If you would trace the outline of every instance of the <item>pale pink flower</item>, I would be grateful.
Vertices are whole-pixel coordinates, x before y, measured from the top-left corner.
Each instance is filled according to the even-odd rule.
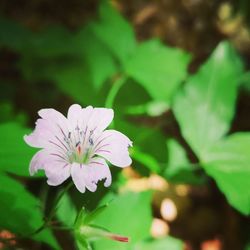
[[[90,106],[82,109],[80,105],[74,104],[68,110],[67,118],[59,112],[53,109],[43,109],[38,112],[40,117],[36,122],[36,126],[34,132],[29,135],[24,135],[24,141],[32,147],[41,148],[32,158],[29,169],[31,175],[35,174],[39,169],[43,169],[48,179],[47,182],[50,185],[55,186],[62,183],[71,176],[78,190],[83,193],[87,189],[93,192],[97,190],[97,182],[105,178],[104,186],[107,187],[111,185],[111,174],[108,166],[106,160],[117,167],[125,167],[131,165],[131,159],[127,148],[133,144],[125,135],[115,130],[105,130],[109,125],[113,119],[114,113],[112,109],[102,108],[94,108]]]

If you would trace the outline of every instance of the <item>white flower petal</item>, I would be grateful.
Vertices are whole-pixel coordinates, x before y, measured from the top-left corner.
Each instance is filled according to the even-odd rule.
[[[82,193],[84,193],[86,189],[86,183],[85,178],[86,180],[86,174],[84,169],[84,165],[82,164],[77,163],[73,163],[71,169],[71,176],[74,183],[77,189]]]
[[[88,121],[87,120],[87,125],[90,130],[102,131],[107,128],[112,121],[114,116],[114,114],[113,109],[101,108],[94,108],[92,111]]]
[[[112,179],[110,170],[106,162],[103,158],[97,157],[94,158],[90,160],[92,161],[88,164],[89,171],[91,171],[91,177],[96,183],[101,180],[106,179],[104,183],[104,186],[107,187],[111,185]]]
[[[47,128],[48,126],[53,133],[55,137],[56,136],[62,139],[68,136],[69,128],[69,122],[65,116],[59,112],[53,109],[43,109],[38,112],[38,113],[47,123]]]
[[[38,112],[38,114],[43,118],[37,120],[35,130],[30,135],[26,135],[25,134],[24,139],[26,143],[33,147],[44,148],[53,148],[52,144],[48,141],[53,141],[62,145],[63,139],[68,133],[68,122],[66,118],[59,112],[53,109],[43,109]],[[59,139],[54,139],[57,137]]]
[[[42,109],[39,111],[38,112],[39,116],[51,123],[58,124],[62,129],[67,128],[68,122],[65,116],[59,112],[54,109],[50,108],[48,109]]]
[[[69,122],[70,126],[71,124],[71,129],[74,130],[77,126],[80,127],[81,127],[81,125],[83,121],[82,111],[82,107],[81,106],[77,104],[72,104],[74,105],[71,105],[68,111],[67,118]]]
[[[46,151],[45,150],[41,150],[37,152],[33,157],[30,163],[29,168],[30,175],[34,175],[39,169],[44,169],[44,165],[46,162],[48,158],[48,155]]]
[[[53,129],[53,128],[46,120],[42,119],[38,119],[36,122],[36,126],[34,131],[29,135],[25,135],[24,138],[25,142],[29,145],[33,147],[43,148],[48,147],[50,146],[49,141],[50,140],[55,137],[55,132]]]
[[[70,172],[71,166],[69,163],[60,161],[52,160],[51,160],[44,165],[45,173],[48,179],[47,182],[49,185],[54,186],[60,185],[62,183],[67,179],[70,177]]]
[[[92,192],[96,192],[97,186],[98,181],[105,179],[104,186],[106,187],[110,186],[112,179],[109,167],[108,166],[104,159],[100,158],[101,157],[97,157],[92,159],[90,163],[86,165],[77,163],[73,163],[72,166],[71,170],[71,174],[73,181],[80,192],[84,193],[86,188]]]
[[[132,143],[127,136],[115,130],[108,130],[104,131],[95,144],[95,151],[94,153],[105,158],[106,159],[114,165],[120,167],[124,167],[129,166],[132,162],[132,161],[129,155],[128,147],[133,145],[132,144]]]

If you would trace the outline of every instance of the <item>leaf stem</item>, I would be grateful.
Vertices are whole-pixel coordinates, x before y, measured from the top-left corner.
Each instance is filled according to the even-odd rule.
[[[113,83],[113,85],[110,90],[106,99],[105,106],[107,108],[113,108],[114,101],[116,96],[120,89],[126,81],[127,80],[127,76],[123,75],[120,76],[116,79],[115,80]]]

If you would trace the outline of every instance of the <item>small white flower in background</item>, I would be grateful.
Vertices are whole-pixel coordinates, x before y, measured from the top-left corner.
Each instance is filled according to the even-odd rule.
[[[105,178],[104,186],[107,187],[111,185],[111,174],[108,166],[106,160],[118,167],[125,167],[130,165],[132,161],[129,155],[128,148],[133,143],[125,135],[115,130],[105,130],[109,125],[113,119],[114,113],[112,109],[102,108],[94,108],[90,106],[83,108],[80,105],[74,104],[68,110],[67,118],[59,112],[53,109],[43,109],[38,112],[40,117],[36,122],[36,127],[33,133],[24,136],[24,141],[32,147],[41,148],[33,157],[30,163],[30,174],[32,175],[42,168],[48,178],[47,183],[54,186],[59,185],[71,176],[78,190],[83,193],[87,189],[93,192],[97,190],[97,182]]]

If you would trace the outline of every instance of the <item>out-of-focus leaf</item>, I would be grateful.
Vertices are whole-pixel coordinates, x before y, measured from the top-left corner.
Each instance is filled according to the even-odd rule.
[[[168,162],[167,167],[164,172],[164,176],[168,179],[173,182],[181,183],[200,184],[204,183],[204,177],[202,177],[195,173],[195,170],[193,166],[189,160],[184,149],[177,141],[171,139],[167,141],[168,155]]]
[[[250,243],[248,243],[244,250],[250,250]]]
[[[92,248],[90,244],[89,244],[87,240],[81,237],[82,238],[78,238],[76,242],[77,244],[78,249],[81,250],[92,250]]]
[[[207,173],[214,178],[218,186],[225,195],[230,204],[234,207],[241,212],[245,214],[250,214],[250,191],[249,187],[250,173],[250,133],[235,133],[218,143],[213,146],[210,151],[206,153],[204,161],[204,166]]]
[[[59,220],[64,223],[64,225],[68,226],[69,227],[73,227],[77,214],[76,208],[75,207],[68,194],[67,192],[66,194],[64,194],[59,203],[56,212],[56,214]]]
[[[5,123],[0,125],[0,170],[3,171],[12,173],[18,175],[29,176],[29,163],[32,157],[36,151],[35,149],[30,147],[24,142],[23,137],[25,134],[29,134],[30,132],[29,130],[24,128],[17,124],[13,123]]]
[[[0,103],[0,115],[1,113],[0,119],[0,123],[9,122],[14,122],[14,121],[20,124],[25,124],[27,119],[26,115],[23,113],[21,113],[15,114],[13,106],[10,102],[3,102],[5,103]]]
[[[242,64],[239,57],[229,43],[223,41],[216,49],[204,65],[203,64],[197,73],[189,78],[183,90],[177,96],[174,103],[174,113],[179,123],[183,135],[196,154],[201,158],[206,150],[228,132],[231,121],[234,115],[235,105],[237,94],[238,82],[242,72]]]
[[[110,231],[121,235],[128,236],[130,239],[129,243],[125,243],[117,242],[105,239],[94,242],[94,249],[107,250],[113,249],[120,250],[125,250],[129,249],[137,242],[149,236],[149,233],[152,220],[151,209],[151,193],[147,192],[142,193],[126,193],[115,197],[113,201],[109,205],[93,222],[95,224],[102,227],[106,228]]]
[[[1,187],[0,190],[1,203],[0,210],[0,227],[8,230],[16,234],[29,237],[29,235],[37,230],[43,223],[43,216],[41,212],[40,205],[39,201],[26,190],[21,184],[7,176],[1,173],[0,178]],[[50,245],[56,249],[61,249],[49,229],[45,230],[46,231],[41,231],[38,235],[34,235],[32,238],[42,241]]]
[[[135,246],[134,250],[163,250],[167,249],[172,250],[183,250],[184,246],[182,242],[182,241],[179,240],[169,236],[163,239],[154,240],[148,241],[144,241],[139,243]]]
[[[248,91],[250,91],[250,71],[245,72],[242,76],[241,75],[240,82],[241,86]]]
[[[134,160],[139,162],[148,169],[152,172],[157,173],[159,173],[161,168],[159,164],[156,159],[149,154],[147,154],[143,152],[139,149],[134,146],[131,151],[131,155]]]
[[[97,207],[94,211],[90,212],[86,217],[85,216],[84,223],[88,224],[92,222],[96,217],[104,211],[105,211],[105,210],[108,206],[108,204],[104,204],[104,205]]]
[[[83,58],[87,64],[89,69],[90,79],[96,89],[100,89],[100,88],[104,83],[107,79],[114,75],[117,71],[114,59],[112,55],[108,50],[106,46],[95,36],[94,36],[89,27],[87,27],[81,31],[77,34],[75,40],[78,45],[79,49],[79,53],[82,53]]]
[[[132,79],[130,77],[126,82],[120,89],[115,99],[114,107],[117,112],[121,113],[126,113],[128,107],[130,106],[143,105],[148,102],[150,102],[151,98],[150,96],[144,88],[139,84]],[[132,94],[136,92],[136,95]]]
[[[126,114],[135,115],[146,115],[151,116],[153,117],[162,115],[162,114],[168,110],[169,110],[169,107],[165,102],[161,101],[152,101],[147,103],[135,106],[129,106],[126,110]]]
[[[100,16],[98,21],[91,23],[91,27],[93,31],[96,35],[107,47],[117,58],[120,62],[124,63],[134,50],[136,45],[136,42],[132,26],[106,1],[102,1],[99,11]]]
[[[28,47],[27,41],[31,38],[32,33],[20,25],[13,21],[8,20],[2,17],[0,19],[0,47],[4,47],[7,46],[13,49],[20,50],[22,50]]]
[[[116,118],[115,123],[115,129],[125,133],[129,138],[132,138],[133,142],[133,143],[137,148],[139,151],[146,155],[150,155],[151,160],[152,159],[154,158],[154,167],[156,171],[156,160],[158,163],[158,165],[163,165],[165,166],[167,159],[166,150],[165,152],[161,149],[166,148],[166,141],[164,136],[159,130],[151,128],[148,128],[144,126],[140,126],[136,124],[131,123],[124,121],[121,117],[120,119]],[[148,168],[148,164],[144,166]]]
[[[127,74],[133,78],[139,83],[146,89],[153,99],[160,100],[170,104],[172,96],[180,84],[185,78],[187,74],[187,66],[190,60],[190,55],[184,52],[179,49],[166,47],[160,41],[156,40],[150,40],[139,45],[132,57],[126,64],[126,70]]]
[[[45,32],[39,35],[43,38],[45,36],[44,41],[39,43],[35,38],[30,40],[31,45],[29,51],[22,54],[20,65],[21,70],[26,78],[31,81],[46,80],[53,81],[65,93],[70,96],[76,101],[82,104],[103,105],[106,95],[105,88],[103,85],[107,79],[111,77],[116,71],[116,67],[113,58],[106,48],[104,44],[92,33],[88,27],[81,30],[76,34],[72,34],[60,32],[60,27],[58,27],[58,35],[51,41],[45,39],[49,35]],[[70,48],[65,47],[64,44],[58,45],[56,44],[63,41],[64,36],[68,37]],[[51,53],[46,56],[42,55],[44,50],[53,51],[53,47],[62,47],[54,53]],[[42,47],[36,47],[37,42]],[[57,28],[53,31],[57,34]]]
[[[29,75],[29,79],[32,80],[44,79],[52,81],[56,84],[61,91],[70,96],[77,102],[81,104],[86,105],[102,106],[105,101],[105,97],[108,91],[107,86],[103,86],[101,89],[97,90],[95,87],[91,78],[90,70],[85,62],[80,58],[71,58],[65,59],[64,63],[58,63],[52,60],[47,64],[45,60],[44,63],[36,65],[36,58],[30,58],[28,62],[22,65],[25,65],[25,69],[29,70],[30,65],[33,65],[33,72],[31,78]]]

